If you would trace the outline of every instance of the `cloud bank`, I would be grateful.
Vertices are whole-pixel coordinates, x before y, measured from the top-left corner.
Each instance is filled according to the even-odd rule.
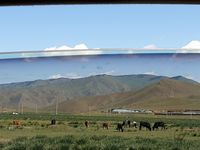
[[[56,79],[63,78],[65,77],[60,74],[56,74],[51,76],[50,75],[49,79]]]
[[[52,47],[44,49],[45,56],[61,56],[76,55],[93,55],[102,54],[103,52],[103,51],[98,49],[92,50],[91,50],[83,43],[79,44],[74,46],[75,47],[70,47],[66,45],[65,45],[58,47]]]
[[[78,44],[73,47],[70,47],[66,45],[61,46],[57,47],[56,46],[52,47],[46,48],[41,52],[35,53],[21,53],[21,57],[27,57],[25,58],[32,57],[43,57],[60,56],[68,56],[85,55],[94,55],[103,54],[103,50],[101,50],[97,48],[93,49],[89,49],[86,45],[87,44],[82,43],[80,44]]]
[[[194,40],[190,42],[181,48],[180,52],[183,53],[200,53],[200,41],[196,40]]]
[[[82,76],[81,76],[76,73],[72,73],[74,72],[70,73],[66,73],[65,75],[57,74],[49,76],[48,80],[49,79],[55,79],[64,78],[75,79],[82,78]]]
[[[114,75],[115,74],[115,70],[107,70],[109,71],[101,72],[94,72],[90,73],[87,75],[83,76],[77,73],[73,72],[62,74],[55,74],[48,77],[48,79],[55,79],[64,78],[73,79],[77,79],[85,77],[93,76],[100,75]]]
[[[45,48],[44,51],[49,51],[53,50],[51,51],[58,50],[75,50],[73,49],[77,50],[88,49],[88,47],[83,43],[79,44],[74,46],[75,47],[70,47],[66,45],[64,45],[59,47],[53,46],[55,47]]]
[[[76,45],[72,47],[66,45],[60,46],[49,47],[44,49],[41,51],[30,51],[24,52],[26,51],[16,52],[8,52],[8,54],[0,55],[0,59],[15,58],[23,58],[42,57],[61,56],[70,56],[87,55],[91,55],[110,54],[130,54],[157,53],[200,53],[200,40],[193,40],[184,46],[179,48],[162,48],[158,47],[154,44],[147,45],[142,48],[113,48],[108,49],[92,48],[92,49],[87,47],[86,44],[82,43]]]
[[[148,75],[159,75],[157,73],[153,71],[151,71],[147,72],[143,73],[143,74]]]
[[[195,49],[199,50],[200,48],[200,41],[196,40],[194,40],[190,42],[186,45],[181,48],[183,49]]]

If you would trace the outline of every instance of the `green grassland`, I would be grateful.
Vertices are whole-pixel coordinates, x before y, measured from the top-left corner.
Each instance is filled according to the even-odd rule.
[[[6,150],[11,149],[57,149],[73,149],[77,150],[82,149],[94,150],[99,149],[125,149],[152,150],[157,149],[170,150],[197,150],[200,146],[200,116],[160,116],[143,114],[131,115],[107,114],[98,114],[94,115],[88,114],[81,115],[61,114],[56,115],[48,113],[30,113],[15,115],[3,113],[5,114],[0,114],[0,149]],[[140,130],[133,128],[125,128],[125,132],[119,132],[115,129],[117,124],[127,118],[138,122],[142,120],[149,121],[152,126],[155,121],[164,121],[167,125],[167,130],[147,131],[146,129]],[[21,121],[22,125],[18,127],[13,126],[11,122],[15,119]],[[109,122],[109,129],[102,129],[102,122]],[[56,118],[56,125],[50,125],[51,118]],[[89,120],[89,129],[84,126],[85,120]]]

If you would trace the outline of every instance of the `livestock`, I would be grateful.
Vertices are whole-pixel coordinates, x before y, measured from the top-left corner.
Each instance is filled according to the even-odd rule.
[[[20,126],[21,124],[22,123],[18,120],[13,120],[13,125]]]
[[[141,131],[142,127],[146,127],[144,128],[149,129],[150,132],[151,130],[151,126],[149,122],[140,121],[139,131],[140,129]]]
[[[130,129],[131,125],[131,121],[129,120],[124,120],[123,123],[124,127],[129,127]]]
[[[135,121],[133,121],[133,124],[132,124],[134,128],[137,128],[137,122]]]
[[[108,123],[104,123],[102,124],[103,128],[104,129],[108,129],[108,125],[109,127]]]
[[[160,129],[165,129],[165,123],[161,121],[159,122],[155,122],[152,128],[154,129],[152,130],[157,129],[160,127],[162,128]]]
[[[85,127],[88,128],[89,127],[89,123],[86,119],[85,123]]]
[[[54,119],[51,120],[51,125],[55,125],[56,124],[56,120]]]
[[[117,129],[120,133],[120,131],[123,132],[125,130],[123,129],[124,123],[120,124],[122,123],[118,123],[117,126],[116,130]]]
[[[130,128],[131,126],[131,121],[129,119],[127,122],[128,127]]]

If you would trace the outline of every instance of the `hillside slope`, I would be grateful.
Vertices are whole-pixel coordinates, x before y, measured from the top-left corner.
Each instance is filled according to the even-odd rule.
[[[143,108],[156,110],[171,109],[200,109],[200,85],[192,83],[185,82],[179,81],[172,79],[164,79],[145,87],[137,91],[132,91],[101,96],[87,97],[72,100],[63,102],[59,104],[59,111],[66,112],[76,113],[92,111],[99,111],[103,110],[105,111],[112,108]],[[49,111],[54,109],[56,105],[51,106],[44,108]]]
[[[170,79],[171,78],[161,76],[147,75],[126,75],[120,76],[100,75],[92,76],[84,78],[76,79],[69,79],[65,78],[44,80],[29,81],[27,82],[15,83],[0,85],[0,105],[12,108],[16,108],[23,103],[23,106],[29,108],[33,108],[37,105],[38,108],[42,108],[47,106],[54,105],[58,100],[58,102],[75,100],[87,97],[102,96],[112,95],[118,93],[125,93],[131,91],[130,93],[137,92],[135,91],[141,90],[145,87],[166,79]],[[172,80],[190,84],[198,85],[198,83],[192,80],[182,77],[175,77]],[[119,99],[116,101],[119,103]],[[125,99],[129,100],[127,98],[122,98]]]

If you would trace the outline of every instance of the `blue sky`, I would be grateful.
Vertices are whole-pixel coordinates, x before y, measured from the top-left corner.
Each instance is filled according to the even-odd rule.
[[[200,57],[198,53],[195,57],[173,57],[177,54],[167,57],[164,54],[157,57],[135,57],[139,55],[129,55],[134,57],[113,56],[104,57],[96,56],[89,57],[85,55],[92,54],[105,54],[105,51],[101,49],[96,49],[96,51],[88,51],[88,48],[125,48],[146,48],[142,50],[130,50],[126,49],[126,53],[132,53],[161,52],[158,48],[164,48],[163,52],[173,52],[168,48],[179,48],[181,53],[196,52],[200,53],[200,20],[198,16],[200,15],[200,6],[196,5],[80,5],[64,5],[59,6],[44,6],[12,7],[0,7],[0,83],[5,83],[26,81],[40,79],[44,79],[64,77],[75,78],[105,73],[114,75],[133,74],[151,74],[169,76],[173,76],[182,75],[200,82],[200,74],[199,67]],[[79,55],[83,55],[82,58],[73,59],[69,57],[62,57],[66,59],[55,59],[54,57],[45,59],[33,58],[35,59],[12,59],[8,60],[4,58],[28,57],[64,55],[65,53],[57,50],[69,50],[84,49],[83,51],[66,52],[71,55],[75,53]],[[16,54],[2,54],[2,52],[19,51],[31,51],[42,50],[43,53],[31,54],[26,54],[22,53]],[[56,52],[45,53],[48,49],[50,51],[55,50]],[[108,53],[122,53],[118,51],[111,51]]]
[[[50,47],[66,45],[70,47],[73,47],[78,44],[83,43],[90,48],[143,48],[148,45],[161,48],[180,48],[186,45],[191,41],[196,40],[200,40],[200,20],[198,16],[200,15],[200,6],[196,5],[80,5],[76,5],[72,6],[68,5],[61,5],[57,6],[44,6],[12,7],[0,7],[0,34],[1,38],[0,43],[0,52],[22,50],[42,50]]]

